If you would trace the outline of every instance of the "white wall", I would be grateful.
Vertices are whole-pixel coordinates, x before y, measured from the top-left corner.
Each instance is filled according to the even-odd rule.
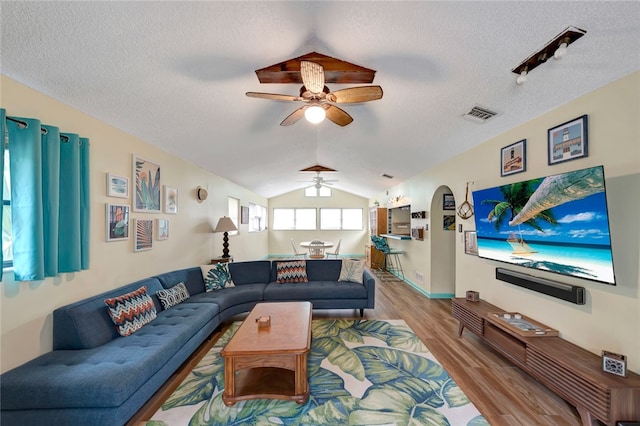
[[[364,256],[366,244],[368,240],[368,199],[332,188],[332,197],[304,197],[304,189],[297,190],[269,199],[269,253],[273,255],[291,255],[293,251],[290,241],[291,237],[297,242],[319,239],[336,243],[341,238],[340,255],[349,255]],[[361,208],[363,212],[363,230],[323,231],[319,229],[312,231],[273,231],[273,208],[309,208]]]
[[[505,310],[520,312],[559,330],[562,337],[596,354],[603,349],[628,355],[629,370],[640,373],[640,222],[638,218],[640,209],[640,71],[568,103],[480,145],[389,190],[389,195],[402,194],[411,199],[412,207],[429,206],[437,188],[444,184],[453,190],[457,205],[464,201],[466,182],[473,182],[470,191],[604,164],[617,287],[521,268],[524,272],[551,279],[585,287],[587,292],[586,305],[576,305],[524,289],[495,279],[495,268],[503,264],[464,254],[463,234],[456,232],[456,296],[461,297],[470,289],[479,291],[481,298]],[[589,157],[550,166],[547,162],[547,129],[585,114],[589,115]],[[527,171],[510,177],[500,177],[499,150],[523,138],[527,138]],[[408,241],[404,248],[409,252],[403,259],[406,271],[418,270],[429,276],[431,252],[439,249],[428,231],[424,242]],[[442,218],[435,212],[429,213],[430,230],[438,226]],[[458,219],[466,231],[474,229],[474,218]],[[432,292],[431,283],[426,281],[422,286],[427,292]],[[386,194],[378,194],[374,199],[388,199]],[[524,97],[528,88],[522,86]]]
[[[52,346],[52,313],[55,308],[161,272],[208,263],[211,258],[222,254],[222,234],[211,233],[219,218],[227,213],[227,196],[239,198],[243,206],[250,202],[267,206],[267,200],[247,190],[150,145],[141,140],[123,132],[3,76],[0,80],[1,102],[8,115],[38,118],[44,123],[60,127],[62,131],[76,133],[91,139],[91,261],[89,270],[31,282],[12,282],[13,273],[6,271],[0,287],[0,326],[1,338],[0,367],[3,372],[50,350]],[[105,203],[130,203],[132,199],[106,198],[106,172],[131,177],[132,171],[131,158],[132,152],[161,164],[162,183],[178,189],[178,215],[131,213],[132,218],[168,218],[170,222],[170,236],[168,240],[153,241],[153,250],[133,253],[133,237],[126,241],[105,242]],[[239,235],[230,237],[230,251],[236,261],[262,258],[268,254],[268,232],[248,234],[247,225],[241,225]],[[195,196],[195,188],[199,185],[208,189],[209,197],[205,202],[198,203]]]

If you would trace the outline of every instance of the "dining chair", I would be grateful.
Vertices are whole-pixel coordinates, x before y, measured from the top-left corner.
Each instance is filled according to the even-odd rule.
[[[327,258],[329,258],[332,254],[337,259],[339,254],[341,239],[339,239],[335,247],[335,250],[331,252],[326,252]]]
[[[325,254],[324,242],[319,240],[312,240],[309,246],[309,254],[310,258],[315,259],[319,259],[324,258]]]
[[[296,257],[301,257],[306,258],[307,254],[307,252],[302,252],[298,250],[297,245],[293,238],[290,239],[294,253],[293,256]]]

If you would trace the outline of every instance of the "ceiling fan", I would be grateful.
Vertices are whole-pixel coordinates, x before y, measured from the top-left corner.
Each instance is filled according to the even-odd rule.
[[[333,185],[333,182],[338,182],[338,180],[336,179],[331,179],[327,180],[320,176],[320,171],[318,171],[317,170],[315,178],[314,176],[311,181],[299,181],[302,182],[308,182],[312,183],[315,188],[319,189],[323,186],[329,186]]]
[[[298,96],[257,92],[246,92],[246,96],[281,101],[300,101],[306,104],[297,109],[283,120],[279,125],[286,126],[294,124],[304,116],[309,122],[316,123],[323,121],[325,117],[340,126],[345,126],[352,122],[353,118],[345,111],[334,104],[366,102],[381,99],[383,95],[382,87],[376,85],[353,87],[331,92],[325,84],[325,76],[323,66],[317,63],[303,60],[300,64],[300,71],[303,83]]]

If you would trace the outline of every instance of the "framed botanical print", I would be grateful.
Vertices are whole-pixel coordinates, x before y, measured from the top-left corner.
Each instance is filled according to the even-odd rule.
[[[110,241],[127,240],[129,237],[129,211],[130,207],[127,205],[106,204],[106,241]]]
[[[118,176],[107,172],[107,196],[112,197],[125,198],[129,197],[129,177]]]
[[[160,192],[161,172],[161,168],[158,163],[142,158],[133,154],[132,159],[133,169],[132,174],[135,182],[133,200],[133,211],[138,212],[142,212],[161,213],[161,197]]]
[[[152,249],[153,223],[153,219],[134,219],[134,227],[135,231],[134,236],[134,251],[136,252],[150,250]]]
[[[178,210],[178,192],[176,188],[169,187],[165,185],[164,188],[164,207],[165,213],[170,214],[177,214]]]

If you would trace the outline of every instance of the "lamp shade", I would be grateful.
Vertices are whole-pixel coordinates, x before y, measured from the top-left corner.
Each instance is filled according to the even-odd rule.
[[[231,219],[231,218],[225,216],[221,218],[220,218],[215,229],[214,230],[215,233],[224,232],[228,232],[237,230],[237,228]]]

